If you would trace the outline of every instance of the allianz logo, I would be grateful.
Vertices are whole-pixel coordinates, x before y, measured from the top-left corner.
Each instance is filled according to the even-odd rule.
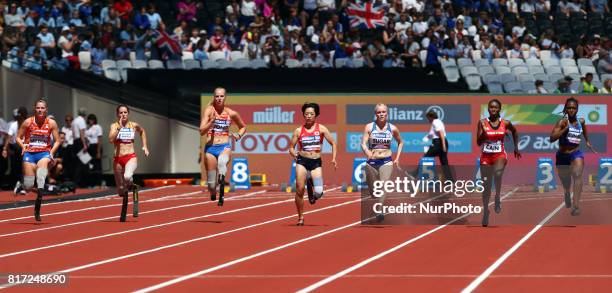
[[[273,107],[268,107],[263,110],[265,111],[257,111],[253,112],[253,123],[258,124],[285,123],[294,123],[294,117],[295,111],[283,111],[281,106],[275,106]]]
[[[548,136],[528,135],[522,135],[520,139],[518,144],[519,150],[523,150],[530,147],[535,150],[556,150],[559,149],[558,140],[553,143],[550,142]]]
[[[406,110],[396,107],[389,107],[388,112],[388,119],[391,121],[421,121],[425,120],[425,114],[431,110],[437,113],[439,119],[444,120],[445,113],[443,108],[437,105],[433,105],[429,107],[424,111],[422,110]]]

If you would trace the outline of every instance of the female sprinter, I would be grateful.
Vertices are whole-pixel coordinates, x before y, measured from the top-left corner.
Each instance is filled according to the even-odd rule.
[[[36,179],[37,195],[34,214],[36,221],[41,221],[40,212],[45,183],[48,173],[48,169],[53,163],[53,157],[60,144],[58,127],[56,121],[47,117],[48,106],[46,101],[41,99],[35,102],[34,115],[22,123],[16,137],[16,142],[22,150],[24,179],[24,189],[30,191],[33,187]],[[50,145],[53,138],[53,146]]]
[[[368,123],[365,127],[361,146],[364,153],[368,160],[365,169],[367,183],[370,191],[373,190],[374,181],[378,180],[385,181],[390,179],[393,169],[393,165],[399,168],[399,162],[401,153],[403,146],[403,142],[400,132],[396,126],[391,124],[387,121],[388,113],[388,107],[384,104],[378,104],[374,107],[376,119],[373,123]],[[394,160],[392,157],[391,144],[394,138],[398,143],[397,153]],[[379,222],[384,219],[384,214],[380,214],[376,216]],[[380,200],[384,202],[384,195]]]
[[[582,190],[582,177],[584,166],[584,154],[580,149],[581,135],[584,136],[586,145],[591,151],[595,152],[589,140],[584,118],[577,118],[578,106],[578,101],[572,97],[566,100],[563,111],[564,117],[558,121],[554,127],[550,136],[550,141],[553,142],[559,139],[559,149],[556,155],[556,164],[558,171],[564,190],[564,199],[566,208],[572,207],[571,215],[576,216],[580,214],[579,204]],[[573,204],[572,201],[570,189],[573,178]]]
[[[516,129],[509,120],[501,119],[499,115],[502,105],[499,100],[494,99],[488,102],[489,117],[479,121],[477,132],[477,143],[481,148],[482,153],[480,160],[481,175],[484,181],[483,202],[483,211],[482,227],[488,226],[489,210],[488,208],[492,185],[491,178],[494,180],[496,192],[495,195],[495,213],[501,213],[501,202],[500,195],[502,183],[502,177],[507,161],[507,157],[504,145],[504,138],[508,129],[512,134],[514,145],[514,156],[518,159],[522,158],[518,148],[518,134]]]
[[[139,133],[141,137],[143,147],[142,148],[145,156],[149,156],[146,132],[142,126],[135,122],[129,120],[129,108],[125,105],[119,105],[116,109],[118,121],[110,125],[109,137],[110,143],[114,145],[114,159],[113,166],[115,177],[115,181],[119,195],[124,197],[124,206],[127,206],[128,191],[134,188],[133,181],[133,176],[137,166],[137,157],[134,146],[135,138],[135,134]],[[123,211],[119,221],[126,221]],[[136,201],[136,197],[133,199]]]
[[[231,148],[229,140],[230,133],[229,129],[232,121],[239,127],[238,133],[232,133],[232,136],[236,142],[243,137],[246,131],[246,126],[238,113],[225,105],[226,95],[226,90],[220,87],[215,89],[213,99],[204,110],[202,117],[200,128],[200,136],[207,135],[204,160],[207,173],[207,183],[212,201],[216,200],[216,184],[220,183],[218,206],[222,206],[224,202],[224,190],[225,178],[231,154]]]
[[[308,185],[308,190],[309,202],[313,204],[323,196],[322,164],[321,155],[323,141],[324,137],[332,147],[332,158],[331,162],[336,169],[337,167],[336,158],[337,148],[336,144],[329,130],[323,125],[315,122],[320,113],[320,108],[318,104],[314,103],[305,103],[301,108],[305,121],[303,125],[295,130],[292,137],[289,150],[290,155],[296,160],[296,194],[295,199],[298,215],[298,226],[304,226],[304,207],[303,198],[305,185]],[[299,147],[298,151],[294,150],[297,143]]]

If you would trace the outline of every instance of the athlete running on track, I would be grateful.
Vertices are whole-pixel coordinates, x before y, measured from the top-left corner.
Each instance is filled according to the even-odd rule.
[[[510,121],[500,118],[499,114],[502,106],[501,101],[494,99],[488,102],[489,117],[479,121],[477,132],[477,143],[481,148],[482,153],[480,160],[481,175],[484,182],[484,190],[482,195],[483,205],[483,212],[482,227],[488,226],[489,211],[488,207],[492,186],[491,178],[495,183],[495,213],[501,213],[501,202],[500,195],[502,183],[502,177],[507,161],[507,157],[504,145],[504,138],[507,131],[511,131],[514,144],[514,156],[518,159],[522,158],[518,148],[518,134],[516,129]]]
[[[331,162],[336,170],[337,166],[336,158],[337,150],[337,146],[329,130],[323,125],[316,122],[316,118],[320,115],[320,108],[318,104],[314,103],[304,103],[301,109],[305,120],[303,125],[294,130],[290,145],[289,152],[292,157],[296,160],[296,193],[295,200],[298,216],[298,226],[304,226],[304,207],[303,198],[305,189],[305,185],[307,185],[309,201],[312,205],[323,196],[323,186],[322,167],[321,152],[324,138],[332,147],[332,158]],[[297,143],[299,150],[294,149]]]
[[[114,145],[114,158],[113,167],[118,194],[127,199],[129,190],[134,190],[133,177],[135,171],[137,167],[137,157],[134,145],[136,133],[138,133],[141,137],[143,147],[142,149],[146,157],[149,153],[145,129],[137,123],[129,120],[129,108],[125,105],[119,105],[116,109],[116,113],[118,121],[110,125],[109,139],[110,143]],[[121,221],[126,221],[122,216]]]
[[[60,145],[58,126],[55,120],[47,117],[48,111],[48,106],[46,101],[41,99],[35,102],[34,116],[27,119],[22,123],[17,134],[16,139],[17,144],[21,147],[23,159],[24,185],[25,190],[32,190],[36,180],[37,196],[35,203],[35,209],[34,213],[36,221],[41,221],[40,212],[45,182],[48,175],[48,169],[53,163],[53,156]],[[53,138],[53,146],[51,144]]]
[[[572,97],[567,99],[563,111],[564,117],[558,121],[554,127],[550,136],[550,141],[553,142],[559,139],[559,149],[556,154],[556,164],[558,171],[564,190],[564,200],[566,208],[572,208],[571,215],[576,216],[580,214],[579,206],[583,183],[582,177],[584,166],[584,155],[580,148],[581,136],[584,136],[586,146],[592,151],[596,153],[589,140],[584,118],[577,118],[578,108],[578,101]],[[570,190],[573,181],[573,203],[572,200]]]
[[[388,107],[384,104],[377,104],[374,109],[376,118],[374,122],[366,124],[363,135],[361,147],[363,152],[367,158],[367,164],[365,168],[366,180],[370,191],[372,191],[374,182],[378,180],[383,181],[389,180],[392,174],[393,166],[399,167],[399,161],[403,146],[403,142],[400,132],[396,126],[388,122]],[[391,143],[394,138],[398,143],[398,149],[394,160],[392,157]],[[384,214],[375,215],[380,223],[384,218]],[[384,194],[379,201],[384,202]]]
[[[229,140],[231,123],[235,122],[239,130],[237,133],[230,133],[235,141],[240,140],[244,135],[246,131],[246,126],[238,113],[225,105],[226,95],[226,90],[220,87],[215,89],[213,99],[203,111],[200,127],[200,136],[206,135],[206,140],[204,162],[207,172],[207,183],[212,201],[216,200],[216,192],[217,184],[220,184],[218,205],[222,206],[224,202],[224,190],[225,178],[230,160],[231,154],[231,146]]]

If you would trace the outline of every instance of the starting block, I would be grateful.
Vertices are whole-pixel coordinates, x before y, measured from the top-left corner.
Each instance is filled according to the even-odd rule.
[[[261,186],[265,186],[269,184],[267,182],[267,178],[266,174],[260,173],[252,173],[254,174],[250,174],[250,181],[251,185]]]
[[[355,184],[348,185],[347,183],[343,182],[341,186],[341,191],[344,192],[352,193],[353,192],[357,192],[361,190],[360,186],[358,185],[353,185]]]
[[[282,183],[280,187],[280,191],[282,192],[291,193],[295,192],[296,188],[295,185],[290,185],[286,183]]]
[[[555,174],[555,170],[552,158],[538,158],[537,165],[535,188],[538,193],[543,193],[557,188]]]
[[[599,163],[598,174],[596,180],[596,184],[595,188],[596,192],[603,193],[607,193],[612,192],[612,158],[600,158]]]

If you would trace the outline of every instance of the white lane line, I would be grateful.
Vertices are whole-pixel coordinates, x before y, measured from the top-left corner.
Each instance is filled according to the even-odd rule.
[[[101,199],[115,197],[119,195],[117,194],[112,194],[110,195],[98,197],[81,199],[77,200],[67,200],[58,202],[48,203],[43,203],[43,206],[47,206],[61,204],[73,203],[77,202],[90,201],[100,200]],[[148,192],[153,191],[169,188],[175,187],[175,185],[171,185],[167,186],[163,186],[144,190],[140,191],[140,193]],[[7,211],[16,210],[21,209],[32,208],[32,204],[27,206],[18,207],[12,208],[0,209],[0,212]]]
[[[454,279],[471,279],[479,276],[475,274],[353,274],[345,276],[345,278],[366,279],[379,279],[383,278],[392,279],[426,279],[430,278],[437,279],[441,278]],[[217,274],[213,275],[202,275],[193,279],[279,279],[286,278],[290,279],[299,278],[323,278],[329,276],[325,274]],[[582,279],[612,279],[612,275],[607,274],[599,275],[594,275],[590,274],[584,275],[566,275],[524,274],[505,274],[501,275],[493,275],[488,278],[513,279]],[[176,278],[183,275],[76,275],[72,274],[69,279],[163,279]]]
[[[151,249],[100,261],[67,269],[53,273],[47,274],[48,275],[69,273],[109,263],[134,257],[183,245],[190,243],[204,240],[217,237],[236,232],[249,229],[276,222],[292,218],[295,218],[295,214],[278,218],[238,228],[204,236],[180,242],[158,247]],[[350,201],[341,203],[306,212],[303,214],[311,214],[350,204],[355,203],[360,201],[360,199]],[[5,288],[12,287],[14,284],[1,284],[0,289]],[[274,204],[278,204],[293,201],[293,199],[289,200],[285,200],[273,203]],[[340,188],[338,187],[326,191],[330,191]],[[211,215],[207,215],[198,218],[213,216]],[[230,212],[219,213],[221,214],[225,214]],[[256,206],[250,207],[255,208]]]
[[[45,230],[55,229],[60,228],[88,223],[101,221],[111,219],[116,219],[118,216],[113,216],[111,217],[101,218],[90,220],[66,224],[56,226],[37,229],[6,234],[0,235],[0,238]],[[153,225],[130,230],[108,234],[112,236],[142,230],[164,226],[182,222],[187,221],[190,219],[200,218],[198,216],[193,218],[185,219],[177,221]],[[206,201],[208,202],[203,202],[170,207],[154,210],[142,212],[140,214],[145,214],[176,209],[181,208],[194,206],[199,205],[204,205],[214,203],[213,201]],[[249,193],[244,195],[232,197],[227,199],[226,201],[229,201],[234,198],[250,196],[266,192],[267,191],[259,191],[257,192]],[[14,254],[4,254],[0,255],[0,259],[1,258],[12,255]],[[35,251],[40,249],[32,249],[24,251],[26,252]],[[89,240],[93,239],[97,239],[97,236],[92,238],[85,238]],[[56,246],[53,245],[49,246],[44,246],[49,248]],[[69,242],[65,242],[71,244],[75,241],[71,241]],[[206,215],[203,217],[207,217],[210,215]]]
[[[333,229],[288,243],[244,257],[209,268],[173,279],[159,284],[135,291],[135,293],[143,293],[161,289],[172,285],[181,282],[194,278],[200,277],[200,276],[240,263],[277,251],[299,244],[304,242],[322,237],[360,224],[365,220],[363,218],[362,220],[355,222]],[[445,193],[421,202],[420,203],[428,202],[446,195]],[[366,218],[365,221],[373,219],[375,217]],[[362,199],[358,199],[350,202],[358,202]]]
[[[50,213],[40,215],[43,217],[50,216],[59,215],[77,212],[94,210],[103,208],[119,206],[123,204],[119,203],[120,204],[113,204],[97,206],[79,209],[69,210],[58,212]],[[162,201],[165,199],[177,199],[181,197],[190,196],[197,193],[201,193],[198,191],[196,192],[192,192],[173,195],[165,196],[158,198],[147,200],[140,201],[141,204],[151,202]],[[0,223],[4,222],[8,222],[17,220],[28,219],[33,218],[30,214],[29,216],[25,216],[21,217],[0,220]],[[43,211],[46,204],[42,204]],[[145,191],[141,191],[141,193]],[[119,195],[113,195],[118,196]]]
[[[446,223],[428,231],[410,239],[396,246],[382,252],[374,256],[360,262],[348,268],[315,283],[309,286],[298,291],[298,293],[305,293],[310,292],[319,288],[344,276],[379,259],[415,242],[432,234],[444,228],[453,223],[470,215],[472,215],[469,213],[458,217]],[[518,188],[518,187],[502,196],[502,200],[506,198],[515,192]]]
[[[507,251],[489,267],[485,271],[469,284],[466,288],[461,291],[463,293],[467,293],[471,292],[475,289],[488,277],[507,259],[515,252],[530,238],[547,222],[560,210],[561,210],[564,205],[563,203],[551,212],[537,225],[522,238],[513,246]]]
[[[99,218],[77,222],[48,227],[34,229],[4,234],[0,234],[0,238],[42,231],[50,230],[67,227],[89,223],[96,222],[113,219],[116,219],[116,216],[111,216],[109,217]],[[213,201],[206,201],[204,202],[200,202],[188,204],[167,207],[148,211],[140,212],[140,214],[147,214],[160,212],[164,211],[177,209],[202,205],[206,205],[216,203]],[[267,191],[257,191],[259,192],[250,193],[242,195],[229,197],[226,201],[242,200],[257,194],[261,194]],[[200,191],[193,192],[187,193],[184,195],[190,195],[200,193]]]

